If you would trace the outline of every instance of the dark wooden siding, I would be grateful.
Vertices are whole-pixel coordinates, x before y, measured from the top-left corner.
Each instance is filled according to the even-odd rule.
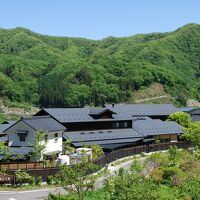
[[[87,122],[83,122],[67,123],[63,123],[63,124],[67,129],[67,131],[71,131],[88,130],[94,130],[109,129],[113,129],[113,123],[120,122],[128,122],[128,126],[125,128],[132,128],[132,122],[130,119],[129,121],[125,120],[123,121],[103,121]],[[124,127],[120,127],[118,128],[122,128]]]

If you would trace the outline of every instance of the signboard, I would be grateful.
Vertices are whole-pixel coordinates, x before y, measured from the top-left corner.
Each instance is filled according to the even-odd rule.
[[[10,183],[10,184],[14,183],[15,179],[14,175],[0,175],[0,184],[6,183]]]

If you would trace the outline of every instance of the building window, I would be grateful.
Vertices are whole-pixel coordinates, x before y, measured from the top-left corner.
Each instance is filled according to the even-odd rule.
[[[127,128],[128,126],[128,122],[124,122],[124,127]]]
[[[58,133],[55,133],[54,138],[55,136],[55,142],[59,141],[58,140]]]
[[[119,122],[116,122],[116,128],[119,128],[120,124]]]
[[[27,136],[27,132],[21,132],[19,133],[18,134],[20,142],[21,141],[25,141]]]
[[[116,123],[114,121],[112,124],[112,128],[116,128]]]

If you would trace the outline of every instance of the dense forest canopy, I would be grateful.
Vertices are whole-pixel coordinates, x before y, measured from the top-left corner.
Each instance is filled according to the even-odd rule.
[[[47,36],[38,34],[24,28],[6,29],[0,29],[0,97],[8,99],[13,102],[26,102],[43,106],[67,106],[71,105],[82,106],[87,104],[100,105],[107,103],[120,102],[129,101],[134,91],[147,87],[156,82],[162,84],[166,92],[170,94],[183,105],[188,98],[193,98],[200,99],[200,25],[196,24],[189,24],[173,32],[144,34],[121,38],[109,37],[98,41],[80,38],[59,37]]]

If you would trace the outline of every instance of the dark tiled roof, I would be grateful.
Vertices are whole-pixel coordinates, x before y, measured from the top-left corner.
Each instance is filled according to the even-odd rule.
[[[107,111],[108,112],[112,113],[113,114],[117,114],[111,110],[108,109],[104,107],[98,107],[100,108],[96,107],[97,108],[93,107],[95,108],[90,108],[89,115],[98,115]]]
[[[200,121],[200,115],[193,115],[191,116],[192,120],[193,121]]]
[[[0,134],[3,134],[4,131],[9,128],[12,124],[0,124]]]
[[[119,120],[130,120],[134,118],[132,117],[139,116],[166,116],[176,112],[180,110],[174,106],[170,104],[117,104],[113,107],[112,105],[108,105],[107,104],[105,108],[91,108],[87,107],[81,108],[44,108],[43,110],[48,114],[62,123],[73,122],[87,122],[98,121]],[[113,113],[113,119],[95,119],[90,115],[95,114],[99,114],[106,111],[107,110],[109,110],[109,112]]]
[[[35,116],[27,118],[22,118],[21,120],[36,130],[42,130],[50,132],[56,131],[60,131],[65,130],[67,129],[61,124],[55,120],[50,116]]]
[[[6,135],[0,137],[0,142],[7,142],[8,140],[8,136]]]
[[[32,148],[33,147],[10,147],[10,149],[12,153],[12,154],[17,155],[25,155],[31,152]]]
[[[67,122],[71,122],[88,121],[94,121],[94,119],[93,117],[89,115],[90,108],[47,108],[42,110],[46,111],[49,115],[50,115],[62,123]]]
[[[7,120],[1,123],[4,124],[11,124],[11,125],[17,122],[17,120]]]
[[[176,112],[180,110],[171,104],[115,104],[114,106],[112,105],[106,105],[107,108],[112,110],[117,113],[118,116],[122,117],[126,116],[130,117],[135,116],[166,116]]]
[[[168,134],[181,134],[182,132],[183,127],[176,123],[176,122],[169,121],[165,122],[167,121],[156,120],[148,119],[146,120],[137,120],[133,121],[133,129],[134,129],[145,136],[161,135]]]
[[[109,140],[123,139],[132,138],[139,138],[143,137],[141,134],[136,131],[132,129],[111,129],[113,130],[108,130],[90,131],[86,131],[70,132],[66,132],[63,134],[64,138],[69,139],[70,139],[74,142],[90,141]]]
[[[178,111],[183,112],[189,112],[193,110],[193,108],[183,107],[185,108],[180,108],[180,110]]]

